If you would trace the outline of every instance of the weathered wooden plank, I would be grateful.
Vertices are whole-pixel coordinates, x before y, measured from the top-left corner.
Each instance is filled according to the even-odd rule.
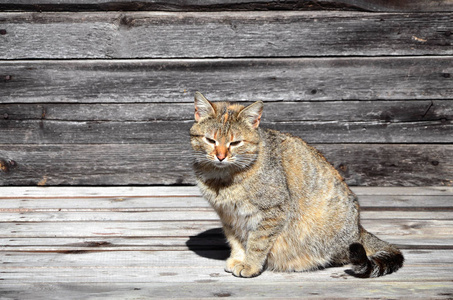
[[[420,122],[446,119],[450,121],[453,117],[453,100],[438,100],[382,101],[377,100],[373,101],[328,101],[306,102],[265,102],[262,123],[295,122],[311,121],[368,122],[374,121],[395,123],[400,122]],[[0,104],[0,119],[11,121],[93,121],[137,122],[168,121],[193,121],[193,114],[194,108],[193,103],[137,103],[83,104],[75,103],[71,104],[59,103],[23,104]],[[239,102],[245,106],[253,102]],[[215,101],[223,99],[211,99]]]
[[[163,209],[149,210],[151,209],[120,211],[93,211],[89,209],[85,209],[85,211],[75,211],[68,212],[63,209],[59,212],[45,211],[47,212],[39,211],[41,212],[25,211],[15,212],[2,209],[0,215],[0,223],[5,223],[18,222],[22,223],[51,222],[119,222],[153,222],[178,220],[178,222],[185,221],[195,221],[199,220],[208,221],[216,221],[219,219],[217,214],[210,208],[197,208],[193,209],[174,209],[170,211]],[[450,217],[453,213],[445,213],[441,212],[429,213],[416,212],[410,213],[398,213],[392,212],[387,215],[394,217],[399,217],[407,215],[422,219],[426,219],[435,217],[438,219],[453,219],[453,217]]]
[[[108,206],[118,204],[120,208],[123,201],[128,200],[127,205],[133,207],[135,205],[129,201],[149,201],[146,199],[154,199],[146,204],[152,206],[155,202],[159,207],[186,206],[190,204],[197,206],[202,206],[206,202],[201,198],[201,194],[199,190],[196,186],[126,186],[104,187],[100,186],[92,187],[77,187],[73,186],[51,187],[16,186],[12,187],[0,187],[0,205],[4,204],[6,199],[13,199],[25,200],[20,204],[30,203],[30,207],[43,205],[42,202],[49,198],[52,204],[55,200],[74,199],[70,204],[72,208],[83,207],[92,207],[94,203],[77,205],[82,200],[92,201],[90,199],[96,200],[96,205],[102,205],[102,198],[109,202]],[[360,187],[352,186],[352,191],[362,199],[367,202],[366,206],[372,206],[372,201],[386,201],[386,206],[390,205],[389,201],[393,203],[397,206],[403,206],[408,200],[412,201],[420,197],[432,198],[440,196],[450,200],[453,195],[453,187],[446,186],[406,187]],[[421,202],[416,202],[413,206],[430,206],[434,204],[418,204]],[[40,199],[39,203],[30,200],[32,199]],[[2,208],[13,207],[6,204]],[[165,203],[158,202],[161,197]],[[173,198],[178,204],[171,203]],[[385,197],[397,197],[389,199]],[[64,202],[58,202],[64,205]]]
[[[53,237],[57,238],[80,237],[87,237],[91,238],[98,237],[168,237],[189,236],[196,235],[205,230],[221,227],[220,221],[216,220],[211,220],[179,221],[172,221],[146,222],[117,222],[113,221],[93,222],[58,222],[36,223],[24,223],[18,222],[1,224],[4,238],[15,238]],[[409,236],[413,240],[417,238],[423,238],[428,236],[432,238],[448,240],[453,233],[453,220],[430,220],[408,219],[379,219],[379,221],[372,219],[364,219],[362,223],[366,229],[378,235],[398,237]],[[409,244],[412,240],[408,240]]]
[[[442,186],[430,186],[422,187],[412,187],[408,188],[404,187],[351,187],[355,194],[363,197],[364,196],[369,196],[379,198],[377,197],[386,196],[428,196],[443,195],[448,196],[452,195],[453,189],[452,187]]]
[[[187,140],[189,129],[193,121],[193,104],[144,103],[144,104],[20,104],[0,104],[0,132],[2,136],[2,143],[27,144],[47,143],[51,144],[68,143],[165,143],[172,144]],[[358,101],[298,102],[266,103],[264,121],[262,126],[290,132],[301,137],[312,143],[379,143],[386,142],[409,143],[453,143],[453,128],[450,121],[453,117],[453,101],[417,101]]]
[[[453,70],[453,59],[446,57],[393,57],[365,58],[361,57],[343,58],[232,59],[170,60],[103,60],[47,61],[3,61],[0,65],[0,72],[5,80],[0,80],[0,97],[3,103],[97,103],[166,102],[193,102],[193,92],[197,90],[205,93],[208,98],[214,100],[264,100],[268,101],[309,100],[388,100],[415,99],[424,100],[451,99],[453,94],[453,77],[449,75]]]
[[[440,149],[435,153],[424,152],[432,146],[412,145],[396,145],[394,149],[401,151],[397,153],[390,150],[393,146],[388,147],[384,145],[314,145],[327,156],[326,157],[347,181],[351,185],[366,185],[365,181],[370,180],[370,185],[380,185],[399,186],[412,185],[416,186],[427,185],[452,185],[452,176],[449,174],[441,175],[440,172],[445,168],[451,168],[448,160],[443,155],[448,154],[449,145],[443,151]],[[386,182],[380,180],[384,174],[393,175],[388,177]],[[426,180],[419,178],[425,174],[432,178]],[[415,170],[414,165],[423,166],[423,170]],[[436,182],[433,179],[437,176],[444,178]],[[413,166],[405,165],[412,159]],[[404,172],[408,172],[409,177],[405,179]],[[356,161],[357,165],[352,162]],[[427,184],[423,184],[424,180]]]
[[[189,143],[182,145],[98,145],[0,145],[0,157],[3,166],[0,181],[0,185],[120,185],[143,184],[194,184],[195,182],[190,160],[191,154]],[[387,186],[408,186],[451,185],[453,179],[452,168],[453,145],[401,145],[377,144],[373,145],[363,144],[315,144],[314,146],[325,154],[326,158],[334,165],[351,185]]]
[[[86,299],[90,300],[97,299],[145,299],[150,297],[164,299],[172,298],[179,299],[212,299],[221,297],[253,299],[259,297],[266,297],[274,299],[337,299],[394,298],[427,299],[431,298],[440,299],[450,299],[452,294],[451,282],[439,280],[420,282],[407,281],[403,282],[377,282],[368,280],[358,281],[348,281],[341,270],[330,275],[341,279],[337,283],[333,284],[306,282],[305,277],[298,278],[301,282],[266,282],[262,279],[253,284],[249,281],[223,283],[221,279],[215,277],[219,272],[210,273],[211,277],[207,276],[193,283],[118,282],[114,284],[108,283],[89,283],[82,281],[68,283],[48,282],[38,284],[14,281],[2,282],[0,292],[14,299],[49,300],[49,293],[57,299]],[[166,274],[175,273],[173,269]]]
[[[82,237],[62,238],[0,238],[1,243],[0,247],[0,251],[29,252],[42,253],[46,252],[67,253],[65,254],[102,251],[185,251],[190,250],[199,253],[206,251],[218,251],[223,253],[221,257],[224,258],[228,254],[229,248],[223,235],[221,228],[208,229],[208,233],[200,236],[164,237],[104,237],[86,238]],[[453,244],[443,240],[435,239],[417,240],[417,249],[437,247],[436,248],[446,247],[453,248]]]
[[[162,186],[125,186],[105,187],[101,186],[89,187],[75,187],[71,186],[55,187],[33,187],[18,186],[14,187],[0,187],[0,199],[11,199],[15,198],[34,199],[62,199],[93,198],[97,199],[101,198],[112,198],[113,202],[117,201],[119,203],[126,198],[133,197],[144,198],[142,197],[155,198],[166,197],[179,199],[182,198],[193,198],[202,196],[197,187],[193,186],[174,186],[170,187]],[[418,187],[416,188],[399,188],[398,190],[410,192],[411,191],[423,193],[425,195],[449,195],[453,194],[453,187]],[[392,188],[374,188],[372,194],[378,193],[384,189],[391,194]],[[359,193],[364,193],[367,189],[360,189]]]
[[[345,281],[345,276],[349,282],[363,283],[363,279],[353,277],[345,273],[348,267],[329,268],[315,272],[295,273],[281,273],[265,272],[258,277],[249,280],[242,278],[237,278],[223,271],[223,262],[219,261],[217,266],[196,266],[183,268],[171,267],[136,266],[132,268],[122,267],[71,267],[65,266],[50,268],[45,267],[8,269],[8,272],[1,272],[2,283],[27,282],[31,283],[50,282],[68,283],[75,282],[102,282],[114,284],[123,282],[136,283],[140,282],[167,283],[179,283],[195,284],[202,280],[211,279],[215,276],[222,284],[246,281],[250,284],[263,284],[263,282],[281,282],[286,281],[287,283],[314,282],[326,284]],[[451,273],[453,269],[452,265],[444,266],[421,266],[401,269],[397,273],[371,280],[378,283],[389,282],[395,283],[402,282],[410,282],[414,284],[421,284],[432,281],[439,282],[448,282],[451,288]],[[217,274],[212,276],[209,274]]]
[[[208,220],[215,221],[219,219],[217,214],[211,208],[198,208],[194,209],[180,208],[169,211],[164,209],[141,209],[129,210],[125,209],[119,211],[115,210],[111,211],[90,209],[86,209],[82,211],[67,211],[63,209],[56,209],[52,211],[45,211],[33,209],[0,209],[0,223],[8,223],[12,222],[25,223],[48,222],[133,222],[157,222],[161,221],[168,222],[173,220],[184,221]],[[391,219],[446,220],[453,220],[453,206],[449,209],[443,208],[443,210],[433,210],[425,207],[424,211],[410,211],[398,210],[396,211],[385,209],[377,211],[370,211],[366,209],[362,209],[361,216],[362,220]]]
[[[65,253],[69,254],[74,253],[78,253],[106,251],[183,251],[190,250],[200,254],[207,250],[223,251],[223,259],[228,255],[228,246],[220,228],[211,228],[196,235],[191,236],[171,237],[90,237],[40,238],[41,237],[29,238],[0,238],[0,251],[31,252],[37,252],[41,253],[46,252]],[[437,249],[453,250],[453,241],[447,237],[418,235],[413,237],[411,236],[398,236],[381,234],[380,238],[397,245],[406,251],[421,251]]]
[[[165,145],[125,145],[16,145],[0,146],[0,157],[7,162],[7,168],[0,180],[2,185],[54,185],[58,182],[62,185],[120,185],[143,184],[147,185],[172,184],[183,184],[194,183],[193,172],[191,168],[190,151],[187,146],[177,147]]]
[[[225,10],[229,11],[242,10],[315,10],[357,10],[380,11],[399,11],[404,12],[419,11],[423,12],[428,11],[453,11],[453,6],[450,0],[430,0],[394,1],[372,0],[323,0],[307,1],[309,0],[295,1],[261,0],[216,0],[204,1],[190,0],[186,1],[178,0],[168,0],[164,2],[157,0],[143,0],[139,2],[128,0],[117,0],[113,1],[95,0],[36,0],[32,2],[25,0],[15,0],[13,4],[7,0],[0,0],[0,10],[11,10],[15,11],[19,10],[34,11],[51,11],[110,10],[117,11],[152,10],[175,11],[214,11]]]
[[[160,12],[120,13],[116,12],[70,13],[0,13],[0,27],[3,33],[0,37],[0,59],[51,59],[170,58],[268,57],[333,56],[360,55],[364,56],[393,55],[453,55],[451,28],[452,13],[385,14],[346,12],[302,12],[286,11],[258,12],[248,11],[242,12],[177,13]]]
[[[374,195],[372,196],[360,195],[359,200],[362,209],[368,209],[370,210],[382,208],[395,209],[413,209],[413,210],[426,208],[436,210],[441,210],[444,208],[449,208],[453,206],[453,196],[413,196],[415,195],[407,196],[378,196]]]
[[[10,199],[8,192],[2,191],[5,187],[0,188],[0,212],[15,210],[20,210],[25,212],[42,211],[57,211],[61,210],[72,211],[143,211],[141,212],[167,209],[167,210],[190,209],[205,209],[210,207],[207,201],[200,196],[196,197],[159,197],[143,196],[139,197],[119,196],[96,198],[88,197],[70,197],[66,198],[54,197],[45,198],[11,197]],[[442,207],[448,207],[452,196],[431,196],[427,200],[421,199],[422,204],[423,204]]]
[[[421,0],[409,1],[399,0],[395,1],[375,0],[343,0],[340,2],[350,5],[364,9],[374,11],[422,11],[420,12],[429,11],[447,11],[451,9],[453,4],[451,0],[430,1],[432,0],[425,1]],[[331,1],[327,0],[329,2],[335,2],[335,0]]]
[[[5,190],[7,187],[0,188],[0,213],[5,212],[19,212],[23,213],[44,212],[69,211],[78,211],[89,212],[87,211],[106,212],[112,211],[119,212],[141,212],[169,210],[173,211],[178,210],[203,210],[210,207],[207,201],[200,196],[188,197],[160,197],[142,196],[138,197],[124,196],[103,197],[99,198],[85,197],[50,197],[46,194],[46,198],[38,199],[31,197],[14,196]],[[379,210],[406,211],[450,211],[453,207],[453,195],[439,196],[375,196],[359,195],[360,204],[362,210],[375,211]],[[198,190],[193,192],[198,194]]]
[[[192,251],[150,251],[146,252],[142,251],[132,251],[125,255],[123,251],[100,252],[70,253],[32,253],[2,252],[0,255],[7,269],[44,267],[48,268],[81,267],[88,267],[92,266],[101,267],[118,267],[131,268],[141,266],[151,268],[167,267],[185,268],[222,266],[224,260],[226,260],[225,251],[217,250],[203,251],[198,255]],[[453,256],[450,250],[408,250],[404,251],[407,267],[424,267],[428,266],[439,267],[446,265],[453,266]],[[326,281],[331,280],[326,277]]]
[[[193,123],[192,121],[123,122],[107,121],[54,121],[50,120],[20,121],[0,120],[0,133],[2,137],[2,144],[117,144],[125,143],[130,144],[166,144],[170,147],[175,144],[183,142],[189,143],[189,130]],[[365,121],[346,122],[340,121],[313,121],[263,122],[262,127],[273,129],[299,136],[309,143],[449,143],[453,143],[453,121],[444,119],[440,120],[411,122]]]

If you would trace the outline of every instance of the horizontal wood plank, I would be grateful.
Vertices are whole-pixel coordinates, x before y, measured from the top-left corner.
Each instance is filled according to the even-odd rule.
[[[99,268],[104,267],[118,267],[131,268],[137,266],[152,268],[172,267],[177,268],[214,267],[221,267],[225,259],[223,250],[209,250],[205,251],[200,251],[200,255],[195,255],[190,251],[178,251],[174,253],[170,253],[166,251],[150,251],[146,252],[142,251],[133,252],[125,256],[123,252],[119,251],[103,252],[91,252],[79,253],[79,255],[71,255],[71,253],[18,253],[13,251],[0,253],[8,269],[14,269],[25,265],[29,268],[45,267],[50,268],[79,267],[89,267],[94,265]],[[438,267],[444,265],[453,265],[453,257],[449,250],[408,250],[404,252],[407,265],[414,267]],[[320,275],[316,280],[323,281],[323,279]],[[324,281],[330,281],[332,277],[327,277]],[[229,275],[225,273],[225,278]]]
[[[179,206],[180,201],[185,201],[183,206],[191,204],[199,206],[205,203],[197,186],[126,186],[104,187],[100,186],[83,188],[72,186],[53,187],[45,186],[38,187],[28,186],[18,186],[10,187],[6,186],[0,188],[0,206],[6,200],[24,200],[23,204],[32,199],[41,199],[39,203],[31,202],[31,205],[41,205],[47,199],[78,199],[70,204],[74,207],[84,207],[76,204],[85,199],[96,199],[100,200],[96,204],[102,203],[102,199],[112,199],[110,205],[116,203],[121,204],[123,200],[136,201],[149,201],[146,199],[154,199],[148,205],[166,206],[161,202],[168,203],[167,207]],[[388,206],[390,202],[398,206],[402,205],[395,202],[407,202],[407,199],[428,198],[440,196],[447,198],[453,197],[453,187],[449,186],[442,186],[394,187],[365,187],[353,186],[351,188],[354,193],[362,198],[369,198],[367,206],[372,205],[372,199],[386,201]],[[133,205],[129,201],[127,205]],[[413,206],[420,206],[419,203]],[[3,207],[12,207],[7,205]],[[177,202],[172,202],[172,199]]]
[[[0,72],[5,80],[0,80],[0,97],[3,103],[97,103],[192,102],[194,92],[200,90],[211,100],[248,101],[262,100],[266,101],[339,100],[440,100],[451,99],[453,94],[453,75],[453,60],[449,57],[388,57],[370,58],[354,57],[356,58],[244,59],[161,60],[116,60],[36,61],[3,61],[0,65]]]
[[[63,210],[56,212],[49,211],[45,212],[41,211],[40,212],[26,211],[13,212],[6,210],[7,214],[2,208],[0,223],[9,222],[18,222],[22,223],[39,222],[97,222],[111,221],[120,222],[157,222],[162,221],[167,222],[172,220],[185,221],[205,220],[214,221],[218,220],[217,214],[209,208],[198,208],[194,209],[175,209],[170,213],[163,209],[151,210],[153,209],[135,210],[130,210],[126,212],[116,211],[111,212],[107,211],[86,209],[83,211],[68,212]],[[417,218],[426,219],[431,218],[435,216],[439,219],[450,218],[441,212],[431,213],[414,212],[412,216],[416,215]],[[390,213],[390,216],[401,216],[401,213]],[[410,214],[403,214],[403,217],[410,217]]]
[[[44,222],[26,223],[16,222],[1,224],[4,229],[0,251],[36,252],[75,253],[106,251],[180,251],[191,250],[196,252],[207,250],[224,250],[228,248],[222,233],[220,221],[212,220],[195,220],[189,221],[129,222],[107,221],[63,222]],[[452,230],[452,220],[392,219],[362,219],[362,225],[369,231],[375,234],[380,238],[404,249],[422,250],[437,249],[451,250],[453,246],[451,238]]]
[[[188,131],[193,122],[193,104],[187,103],[178,104],[160,103],[125,104],[51,104],[0,104],[0,130],[3,144],[11,143],[15,144],[104,143],[169,144],[178,143],[182,140],[187,140]],[[266,103],[262,126],[292,133],[302,137],[310,143],[448,143],[453,142],[453,126],[450,122],[453,118],[453,101],[444,101],[414,100],[412,101],[364,101],[274,102]]]
[[[242,12],[176,13],[160,12],[120,13],[116,12],[68,13],[0,13],[0,27],[4,34],[0,35],[0,59],[76,59],[174,58],[289,57],[314,56],[347,56],[356,55],[367,56],[390,55],[453,55],[451,22],[453,17],[452,13],[385,14],[346,12],[301,12],[287,11],[257,12]]]
[[[311,283],[304,279],[314,275],[308,274],[297,278],[299,282],[289,282],[281,281],[264,283],[256,278],[254,285],[248,280],[234,282],[222,283],[222,278],[216,278],[220,272],[206,273],[202,270],[194,270],[193,273],[202,272],[208,275],[191,283],[158,283],[150,282],[151,275],[142,274],[148,278],[148,283],[131,273],[129,279],[136,278],[132,281],[142,281],[129,283],[119,282],[113,284],[109,282],[100,282],[105,275],[100,276],[95,283],[87,283],[78,278],[77,282],[53,283],[33,283],[13,281],[1,282],[0,291],[11,298],[22,299],[49,300],[49,292],[57,299],[69,298],[96,299],[102,298],[107,299],[117,298],[124,299],[137,299],[153,297],[165,299],[171,296],[176,299],[211,299],[221,297],[242,298],[267,297],[271,298],[298,299],[302,298],[317,299],[336,299],[393,298],[397,295],[402,298],[419,299],[433,298],[438,299],[450,299],[452,290],[451,283],[443,279],[420,282],[407,281],[387,282],[365,280],[361,281],[347,281],[343,271],[337,269],[328,273],[323,273],[324,276],[332,276],[338,278],[338,282],[326,288],[326,283],[322,282]],[[171,276],[175,270],[170,270],[161,274]]]
[[[213,279],[209,274],[216,274],[218,282],[223,284],[234,283],[246,280],[242,278],[237,278],[223,271],[223,262],[218,262],[217,266],[195,266],[187,268],[165,267],[134,266],[133,268],[121,267],[71,267],[65,266],[50,268],[45,267],[9,269],[1,274],[2,283],[27,282],[33,283],[48,282],[68,283],[81,281],[94,283],[101,282],[114,284],[125,282],[125,278],[129,278],[129,283],[146,282],[152,282],[157,284],[174,283],[180,283],[195,284],[199,280]],[[350,269],[346,266],[312,272],[296,273],[281,273],[265,272],[255,279],[250,279],[249,284],[259,284],[265,282],[285,282],[295,284],[302,282],[314,282],[328,284],[332,282],[344,282],[346,276],[352,282],[360,283],[363,279],[353,277],[349,275],[345,275],[344,271]],[[438,282],[449,282],[451,288],[451,273],[453,269],[452,265],[444,266],[423,266],[408,268],[403,268],[396,274],[374,280],[379,283],[388,282],[410,282],[414,284],[433,281]],[[168,296],[171,291],[165,291]]]
[[[391,123],[432,121],[445,119],[447,121],[453,119],[453,101],[437,100],[385,101],[376,100],[372,101],[334,101],[298,102],[265,102],[264,107],[264,115],[261,123],[301,122],[306,121],[369,122],[387,122]],[[59,103],[24,104],[0,104],[0,115],[2,120],[9,121],[92,121],[105,122],[109,121],[122,122],[182,121],[193,121],[194,103],[133,103],[123,104],[119,103],[101,104],[94,103],[90,104],[76,103],[71,104]],[[251,104],[252,102],[236,101],[243,105]],[[211,99],[216,102],[223,99]]]
[[[2,163],[0,185],[116,185],[159,184],[163,185],[176,184],[194,184],[195,180],[191,166],[191,152],[189,143],[169,146],[165,144],[153,145],[129,145],[125,144],[95,145],[0,145],[0,159]],[[350,185],[389,186],[452,185],[453,176],[452,157],[453,145],[441,145],[343,144],[314,144],[339,171]]]
[[[142,209],[122,211],[109,211],[86,209],[82,211],[72,211],[68,212],[62,209],[57,209],[54,211],[44,211],[40,210],[36,211],[32,209],[25,210],[21,209],[8,210],[0,209],[1,215],[0,223],[10,222],[27,223],[33,223],[42,221],[47,222],[101,222],[105,221],[126,222],[157,222],[162,221],[167,222],[175,219],[179,221],[210,220],[214,221],[219,219],[217,215],[213,210],[208,208],[204,209],[196,208],[198,209],[175,209],[170,213],[162,209]],[[373,219],[380,219],[384,215],[386,220],[387,218],[396,219],[441,220],[453,220],[453,207],[448,208],[443,207],[435,210],[426,207],[425,210],[414,211],[410,210],[408,211],[400,210],[394,211],[384,208],[377,211],[371,211],[362,208],[361,218],[364,220]]]
[[[452,3],[448,0],[423,0],[401,1],[363,0],[320,0],[310,1],[306,0],[300,1],[258,0],[213,0],[207,1],[187,0],[168,0],[164,2],[157,0],[143,0],[139,2],[127,0],[106,1],[100,0],[35,0],[32,2],[25,0],[16,0],[12,3],[7,0],[0,0],[0,10],[11,10],[15,11],[19,10],[36,11],[61,11],[112,10],[116,11],[121,10],[152,10],[175,11],[211,11],[260,10],[264,11],[271,10],[356,10],[379,11],[398,11],[402,12],[421,11],[453,11]]]
[[[195,235],[211,229],[221,227],[220,221],[214,220],[170,221],[148,222],[127,222],[105,221],[101,222],[91,221],[82,222],[78,221],[70,222],[49,222],[37,223],[15,222],[2,224],[4,238],[13,238],[11,239],[41,237],[52,238],[67,238],[72,237],[85,238],[120,237],[134,237],[151,238],[156,237],[160,238],[165,237],[187,237]],[[417,245],[417,239],[423,239],[427,237],[443,240],[448,244],[452,244],[449,239],[453,233],[453,220],[431,220],[409,219],[365,219],[361,222],[367,230],[387,240],[400,239],[405,237],[406,243]]]
[[[7,192],[17,190],[6,187],[0,188],[0,213],[25,213],[48,212],[60,212],[64,211],[77,212],[158,212],[170,209],[173,211],[204,211],[210,207],[207,201],[200,196],[126,196],[82,197],[63,197],[44,195],[46,196],[39,197],[39,201],[30,201],[37,197],[17,196],[12,192]],[[415,195],[403,196],[393,195],[389,196],[385,195],[358,195],[362,211],[363,209],[376,212],[380,210],[429,212],[432,211],[448,211],[453,209],[453,195],[444,194],[446,195]],[[48,188],[41,188],[44,193],[51,192]],[[198,194],[198,190],[195,186],[193,193]],[[354,192],[356,187],[351,187]]]
[[[61,237],[55,238],[50,237],[20,238],[0,238],[1,245],[0,251],[41,253],[48,252],[68,254],[88,253],[92,252],[131,251],[185,251],[190,250],[200,254],[206,251],[218,251],[221,258],[226,259],[229,253],[229,248],[220,227],[214,227],[193,236],[167,237],[108,237]],[[382,234],[378,236],[406,251],[425,251],[434,249],[451,251],[453,248],[452,240],[447,237],[418,235],[414,237],[408,236],[404,236],[386,235]]]
[[[0,133],[2,137],[2,144],[121,144],[166,144],[171,147],[182,142],[189,143],[189,131],[193,121],[133,122],[99,121],[53,121],[49,120],[33,121],[16,121],[0,120]],[[263,122],[262,127],[282,131],[301,137],[309,143],[337,144],[342,143],[399,143],[403,144],[428,143],[449,144],[453,143],[453,121],[444,119],[440,120],[411,122],[365,121],[346,122],[342,121],[309,121]]]

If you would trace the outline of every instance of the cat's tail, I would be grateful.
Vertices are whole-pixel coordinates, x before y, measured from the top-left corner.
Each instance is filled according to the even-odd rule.
[[[354,276],[364,278],[372,278],[381,276],[395,272],[403,266],[404,258],[400,250],[394,246],[381,240],[361,227],[361,234],[360,243],[354,243],[349,246],[349,253],[350,261],[352,264],[352,271]],[[367,257],[367,251],[371,255]]]

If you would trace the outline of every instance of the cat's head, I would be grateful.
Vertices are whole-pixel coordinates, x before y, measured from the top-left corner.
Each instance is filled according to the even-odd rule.
[[[240,170],[250,167],[256,159],[258,154],[260,141],[258,130],[264,104],[260,101],[252,104],[246,107],[236,104],[231,104],[227,102],[217,102],[213,103],[207,100],[200,92],[195,93],[195,122],[190,131],[191,137],[191,144],[194,151],[194,156],[195,162],[199,167],[219,169],[231,168]]]

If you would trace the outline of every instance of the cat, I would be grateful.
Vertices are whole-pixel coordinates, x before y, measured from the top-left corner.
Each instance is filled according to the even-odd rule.
[[[264,104],[259,101],[246,107],[225,102],[210,102],[198,91],[195,95],[195,121],[190,130],[191,144],[193,151],[193,166],[198,185],[203,195],[218,214],[223,226],[223,230],[231,249],[231,254],[226,262],[225,271],[239,277],[256,277],[265,270],[282,271],[307,271],[351,263],[351,275],[364,278],[380,276],[394,272],[403,266],[404,258],[399,249],[368,232],[360,225],[359,206],[357,198],[334,167],[314,148],[310,146],[300,138],[274,130],[259,128]]]

